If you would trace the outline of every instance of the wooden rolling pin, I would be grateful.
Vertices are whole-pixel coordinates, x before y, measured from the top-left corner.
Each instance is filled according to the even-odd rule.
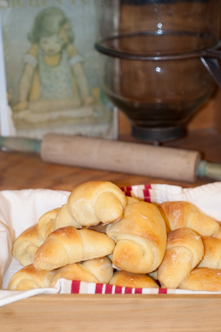
[[[78,136],[54,134],[46,134],[41,142],[41,140],[13,137],[0,137],[0,146],[9,149],[19,151],[30,151],[40,153],[41,158],[45,162],[97,169],[118,172],[141,175],[150,177],[174,180],[191,182],[195,181],[197,176],[205,176],[217,179],[221,179],[221,166],[217,164],[211,164],[204,161],[200,160],[200,153],[196,151],[185,150],[137,143],[125,142],[96,138]]]

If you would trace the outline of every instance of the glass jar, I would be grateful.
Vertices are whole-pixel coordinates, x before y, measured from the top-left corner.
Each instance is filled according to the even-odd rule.
[[[133,136],[147,141],[155,141],[162,142],[177,138],[184,134],[186,124],[204,102],[210,97],[215,85],[215,81],[204,62],[212,58],[219,44],[220,19],[220,0],[188,0],[184,1],[168,0],[123,0],[119,1],[101,0],[100,4],[99,39],[94,47],[106,57],[104,73],[102,79],[102,89],[112,102],[127,116],[131,123]]]

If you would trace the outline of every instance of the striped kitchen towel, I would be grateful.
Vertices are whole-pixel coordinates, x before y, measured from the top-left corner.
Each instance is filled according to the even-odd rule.
[[[64,279],[60,279],[55,286],[55,288],[59,288],[61,294],[105,294],[103,295],[112,294],[141,294],[145,295],[158,294],[221,294],[221,292],[192,291],[175,289],[157,288],[136,288],[122,287],[113,285],[105,284],[99,284],[80,281],[73,281]]]

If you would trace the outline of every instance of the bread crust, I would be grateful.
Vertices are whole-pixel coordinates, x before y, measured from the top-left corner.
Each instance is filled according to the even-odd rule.
[[[43,270],[53,270],[61,267],[66,265],[75,263],[90,259],[107,256],[113,252],[115,245],[114,241],[106,235],[106,234],[86,229],[81,229],[79,230],[71,226],[66,227],[57,229],[49,235],[44,243],[37,250],[33,260],[33,264],[36,269]]]
[[[214,237],[209,236],[207,237],[202,237],[202,239],[204,246],[205,251],[204,254],[203,258],[199,264],[198,263],[198,267],[205,267],[215,269],[221,269],[221,239]]]
[[[112,285],[120,286],[122,287],[141,288],[159,288],[159,286],[150,276],[142,274],[135,274],[124,271],[118,271],[116,272],[115,272],[109,283]]]
[[[99,224],[101,222],[105,224],[109,223],[114,222],[122,218],[123,214],[127,201],[125,196],[121,189],[114,184],[108,181],[90,181],[80,185],[73,190],[68,199],[67,203],[74,218],[77,222],[83,226],[90,226]]]
[[[55,273],[51,282],[51,286],[53,287],[59,279],[63,278],[70,280],[75,280],[87,282],[100,283],[108,283],[113,275],[113,269],[112,264],[108,257],[101,257],[103,258],[98,258],[90,260],[80,263],[75,263],[62,267],[55,271]]]
[[[13,257],[19,261],[21,265],[26,266],[32,264],[34,255],[43,242],[43,239],[39,236],[37,228],[37,224],[36,224],[24,230],[18,237],[17,237],[13,243],[12,249],[12,253]]]
[[[30,264],[17,272],[12,276],[9,282],[7,289],[10,290],[14,290],[23,291],[31,289],[40,288],[45,288],[50,287],[50,284],[52,279],[54,275],[54,272],[42,271],[36,270],[32,264]]]
[[[192,270],[188,277],[184,280],[178,288],[193,291],[210,291],[212,292],[221,291],[221,269],[213,269],[202,267],[200,268],[196,268]]]
[[[186,228],[180,228],[170,232],[168,235],[167,244],[167,249],[163,260],[157,271],[157,278],[164,287],[173,289],[178,287],[182,282],[197,265],[201,260],[204,254],[204,246],[201,237],[197,233],[190,229],[185,227]]]
[[[159,208],[169,230],[170,231],[180,228],[186,227],[190,228],[202,236],[213,236],[218,234],[219,228],[219,223],[212,217],[207,215],[201,211],[198,207],[193,204],[189,202],[181,201],[173,201],[171,202],[165,202],[159,205]]]
[[[145,202],[136,202],[126,206],[124,217],[118,222],[108,225],[106,231],[108,236],[115,240],[116,244],[113,254],[113,263],[116,268],[133,273],[141,273],[145,274],[154,271],[161,263],[165,253],[166,247],[166,230],[165,223],[157,207],[153,204]]]

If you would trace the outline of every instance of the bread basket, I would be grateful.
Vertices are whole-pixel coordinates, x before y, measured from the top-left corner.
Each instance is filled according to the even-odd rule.
[[[0,234],[1,248],[0,255],[1,271],[3,278],[3,288],[0,292],[0,320],[3,331],[17,331],[18,327],[24,331],[34,331],[38,330],[55,331],[105,331],[168,331],[220,331],[221,292],[193,292],[181,290],[159,289],[133,289],[73,281],[60,280],[54,288],[39,289],[22,292],[5,290],[12,274],[21,267],[11,256],[10,252],[13,239],[29,226],[33,225],[42,214],[65,203],[70,193],[66,191],[55,191],[47,189],[28,189],[24,190],[5,190],[0,192]],[[126,195],[140,198],[148,202],[159,203],[178,200],[188,201],[193,203],[206,213],[221,221],[221,181],[194,188],[185,188],[164,184],[148,184],[122,188]]]

